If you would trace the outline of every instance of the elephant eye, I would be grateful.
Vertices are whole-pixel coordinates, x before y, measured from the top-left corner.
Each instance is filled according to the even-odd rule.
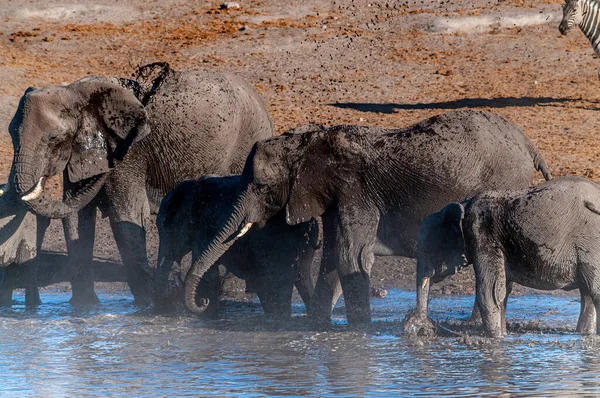
[[[48,141],[50,142],[54,142],[58,140],[58,134],[54,133],[48,136]]]

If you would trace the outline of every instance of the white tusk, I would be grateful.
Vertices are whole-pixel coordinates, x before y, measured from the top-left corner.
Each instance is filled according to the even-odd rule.
[[[239,233],[236,238],[239,238],[246,234],[250,229],[252,227],[252,223],[247,223],[241,230]]]
[[[26,195],[21,198],[24,201],[28,201],[37,199],[41,194],[43,189],[42,185],[44,180],[44,176],[43,178],[42,176],[36,185],[33,191]]]
[[[0,188],[0,196],[1,196],[6,193],[10,191],[11,185],[10,187],[10,182],[8,182]]]
[[[426,277],[425,277],[422,282],[422,284],[421,288],[424,289],[427,285],[429,281],[430,278]]]

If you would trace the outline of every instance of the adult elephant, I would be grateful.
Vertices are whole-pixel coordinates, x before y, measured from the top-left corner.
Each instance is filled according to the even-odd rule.
[[[370,322],[369,275],[375,255],[397,255],[415,257],[418,232],[423,219],[452,200],[461,200],[483,190],[527,187],[532,182],[534,166],[550,178],[545,162],[532,143],[521,129],[500,116],[478,111],[457,111],[427,119],[409,128],[393,130],[372,127],[340,126],[303,134],[288,134],[258,142],[247,159],[234,207],[214,238],[194,264],[186,279],[185,293],[186,305],[195,312],[202,312],[207,305],[205,300],[198,303],[195,299],[196,287],[203,275],[232,244],[255,224],[262,224],[285,207],[287,223],[294,224],[304,222],[313,217],[322,216],[324,253],[319,276],[310,308],[312,318],[319,323],[329,322],[339,280],[343,291],[348,321],[351,325]]]
[[[122,260],[127,269],[129,285],[137,303],[144,304],[151,300],[151,274],[147,269],[145,225],[150,212],[157,210],[162,197],[184,179],[196,179],[207,174],[239,173],[249,150],[256,141],[273,135],[272,123],[260,96],[249,83],[233,75],[199,71],[177,72],[166,66],[151,87],[131,80],[102,77],[88,77],[68,85],[26,90],[9,128],[14,147],[14,188],[35,214],[63,219],[68,252],[73,265],[72,294],[71,303],[97,303],[90,266],[92,259],[97,206],[108,216]],[[42,190],[46,179],[63,172],[64,190],[62,200],[54,199]]]

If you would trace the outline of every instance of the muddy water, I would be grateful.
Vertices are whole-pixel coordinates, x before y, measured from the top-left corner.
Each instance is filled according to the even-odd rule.
[[[484,341],[477,339],[440,338],[432,342],[412,340],[401,334],[400,320],[414,303],[414,293],[392,290],[385,299],[373,299],[375,324],[367,331],[345,331],[342,303],[335,309],[335,324],[330,331],[310,331],[299,315],[287,325],[264,324],[258,303],[228,305],[224,320],[203,323],[191,317],[166,317],[136,312],[129,294],[101,294],[101,306],[87,311],[74,310],[67,303],[69,293],[44,293],[45,304],[35,313],[25,311],[23,296],[17,296],[17,306],[0,312],[0,396],[84,396],[88,395],[215,396],[304,396],[475,395],[504,393],[531,395],[600,394],[600,339],[573,334],[580,304],[572,298],[554,297],[545,295],[517,297],[510,299],[508,314],[512,325],[520,326],[524,333],[513,334],[501,341]],[[433,318],[440,320],[468,317],[473,297],[435,298],[431,303]],[[293,309],[297,315],[303,311],[300,303]]]

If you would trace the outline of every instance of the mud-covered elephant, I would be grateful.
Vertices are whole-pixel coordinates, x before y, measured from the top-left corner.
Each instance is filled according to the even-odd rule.
[[[484,190],[530,186],[534,173],[534,167],[550,177],[544,160],[521,129],[500,116],[478,111],[457,111],[430,118],[408,128],[394,130],[371,127],[339,126],[303,134],[287,134],[258,142],[249,154],[235,202],[228,218],[222,220],[216,236],[203,250],[186,277],[185,296],[187,307],[200,313],[207,304],[199,305],[195,298],[196,287],[203,276],[240,236],[255,224],[261,224],[283,210],[289,225],[305,222],[313,217],[322,216],[323,228],[323,260],[310,308],[310,317],[319,324],[329,322],[333,303],[337,300],[339,281],[343,291],[348,323],[357,324],[370,322],[369,277],[375,255],[416,256],[417,237],[421,221],[428,215],[440,209],[454,198],[461,200]]]
[[[44,234],[50,223],[49,219],[41,216],[37,216],[30,212],[27,207],[14,192],[0,196],[0,306],[10,306],[12,302],[12,295],[20,268],[25,268],[25,272],[21,272],[25,277],[25,303],[27,307],[34,307],[40,303],[36,269],[36,256],[40,251]]]
[[[152,84],[141,84],[133,80],[103,77],[87,77],[65,86],[27,89],[9,126],[14,148],[14,179],[10,183],[35,214],[55,218],[63,218],[67,247],[73,270],[71,303],[97,303],[91,268],[97,207],[108,216],[122,260],[127,269],[129,286],[138,304],[150,303],[152,282],[147,260],[145,226],[151,212],[156,212],[163,196],[184,179],[195,179],[208,174],[240,173],[249,149],[256,141],[273,135],[272,123],[262,100],[252,86],[241,78],[229,74],[195,71],[181,72],[170,69],[167,64]],[[64,189],[62,200],[54,199],[43,190],[45,181],[58,173],[63,173]]]
[[[418,244],[417,298],[417,315],[423,318],[427,315],[427,304],[430,282],[438,282],[467,263],[474,266],[476,278],[476,300],[482,315],[484,330],[488,335],[496,337],[506,335],[506,303],[514,282],[528,287],[545,290],[570,290],[579,288],[581,297],[581,311],[576,331],[583,333],[600,332],[600,326],[596,315],[600,309],[600,193],[600,186],[582,177],[560,177],[525,190],[485,192],[461,203],[451,203],[438,212],[431,215],[423,223]]]
[[[218,264],[223,265],[227,271],[244,280],[257,293],[266,315],[273,318],[285,318],[291,315],[292,290],[295,284],[307,308],[314,285],[311,279],[311,269],[314,251],[317,247],[319,234],[317,222],[313,220],[293,226],[287,225],[284,212],[280,212],[266,223],[262,228],[254,228],[235,242],[232,246],[205,275],[197,294],[210,300],[209,309],[203,314],[217,317],[218,289]],[[183,303],[182,278],[189,268],[181,269],[183,257],[191,251],[194,259],[200,255],[199,250],[207,244],[215,234],[221,219],[228,216],[240,182],[240,175],[204,177],[196,181],[184,181],[163,198],[157,218],[160,243],[155,279],[157,297],[156,304]]]

